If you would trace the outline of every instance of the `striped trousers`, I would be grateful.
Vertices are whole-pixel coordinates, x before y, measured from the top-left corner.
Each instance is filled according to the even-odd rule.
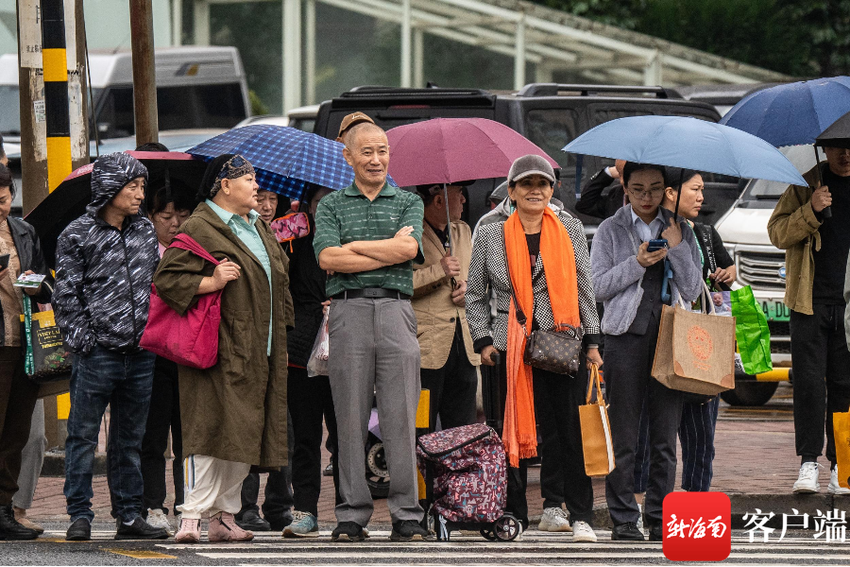
[[[682,490],[700,492],[709,491],[713,474],[713,461],[715,454],[714,439],[719,406],[719,395],[704,404],[695,403],[684,403],[678,434],[682,448]],[[648,418],[647,420],[645,407],[641,415],[639,436],[636,449],[634,473],[635,477],[635,493],[641,493],[646,491],[649,473]]]

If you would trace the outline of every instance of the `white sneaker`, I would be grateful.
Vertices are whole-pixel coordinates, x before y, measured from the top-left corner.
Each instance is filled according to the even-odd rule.
[[[538,526],[538,530],[550,532],[568,532],[572,531],[566,512],[560,507],[549,507],[544,509],[543,514]]]
[[[828,493],[835,495],[846,495],[850,494],[850,489],[846,488],[840,486],[838,478],[838,472],[837,468],[831,470],[830,481],[828,487]]]
[[[149,525],[155,528],[161,528],[166,530],[170,535],[174,535],[174,530],[168,519],[167,515],[160,509],[148,509],[147,520],[146,520]]]
[[[807,462],[802,464],[797,481],[793,484],[793,493],[798,494],[811,494],[819,492],[819,485],[818,481],[819,473],[819,464],[815,462]]]
[[[577,543],[597,543],[597,537],[591,526],[586,521],[577,521],[572,525],[573,537],[573,541]]]

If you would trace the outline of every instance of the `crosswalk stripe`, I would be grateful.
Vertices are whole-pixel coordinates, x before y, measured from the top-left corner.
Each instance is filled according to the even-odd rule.
[[[484,562],[496,564],[512,559],[522,563],[532,563],[540,559],[561,560],[588,559],[589,553],[567,551],[556,553],[545,552],[533,553],[519,551],[510,553],[482,553],[478,550],[471,550],[467,554],[451,556],[453,560],[462,560],[468,555],[470,560],[479,563]],[[295,560],[319,559],[326,560],[340,560],[347,559],[352,562],[363,563],[365,558],[347,553],[330,551],[317,556],[315,553],[302,552],[290,553],[197,553],[203,558],[221,560],[282,559]],[[779,562],[805,560],[811,561],[818,556],[815,552],[809,553],[732,553],[727,560],[759,560],[768,559]],[[433,549],[429,554],[408,553],[401,551],[387,552],[373,555],[368,558],[370,563],[391,559],[404,559],[404,563],[432,563],[436,557],[447,557],[443,553],[435,554]],[[660,552],[644,552],[614,553],[606,551],[603,558],[607,561],[612,561],[635,559],[664,559]],[[850,554],[828,556],[830,561],[850,561]]]

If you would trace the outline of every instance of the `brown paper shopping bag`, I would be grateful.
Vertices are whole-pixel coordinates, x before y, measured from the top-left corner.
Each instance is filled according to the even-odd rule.
[[[850,412],[836,412],[832,414],[833,416],[833,425],[839,485],[844,488],[850,488],[848,484],[848,476],[850,476]]]
[[[602,394],[598,367],[593,365],[590,373],[586,398],[586,405],[579,406],[581,432],[585,469],[587,476],[591,477],[606,476],[615,468],[614,452],[607,410]],[[591,402],[595,385],[597,402]]]
[[[680,306],[663,306],[655,355],[653,363],[652,374],[659,382],[671,389],[712,396],[734,387],[735,318],[692,312],[679,302]]]

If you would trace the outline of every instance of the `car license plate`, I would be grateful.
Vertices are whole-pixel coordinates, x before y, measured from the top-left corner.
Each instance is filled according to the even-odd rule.
[[[765,300],[760,303],[768,321],[788,321],[790,318],[790,311],[786,305],[780,300]]]

